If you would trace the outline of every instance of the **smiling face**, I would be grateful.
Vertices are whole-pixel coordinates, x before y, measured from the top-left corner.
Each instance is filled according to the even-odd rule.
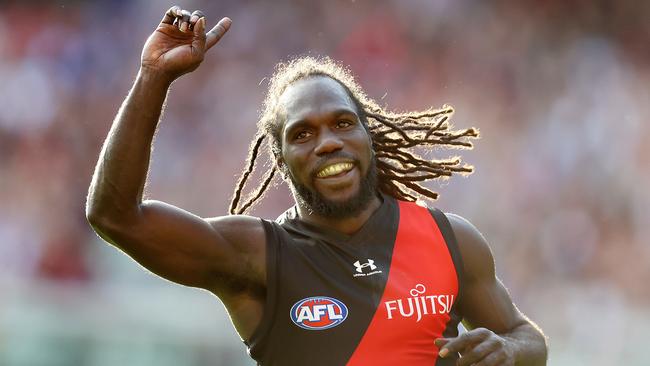
[[[299,205],[321,216],[344,218],[356,215],[369,205],[376,192],[376,172],[370,138],[360,118],[356,105],[342,86],[330,77],[314,76],[296,81],[285,90],[280,99],[280,116],[284,121],[280,135],[282,150],[278,162],[279,167],[292,182],[292,191]]]

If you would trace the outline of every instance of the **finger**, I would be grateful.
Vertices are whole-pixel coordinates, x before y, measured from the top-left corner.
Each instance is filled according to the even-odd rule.
[[[468,347],[485,339],[491,333],[486,329],[478,328],[471,331],[464,333],[457,337],[449,339],[449,342],[442,347],[439,352],[439,355],[444,358],[450,353],[459,352]]]
[[[180,21],[180,25],[179,29],[184,32],[186,32],[189,28],[189,22],[191,15],[191,13],[190,12],[186,10],[182,10],[182,13]]]
[[[198,50],[204,51],[206,42],[205,25],[205,17],[200,17],[193,29],[194,35],[194,39],[192,43],[192,47]]]
[[[467,366],[472,365],[477,362],[483,359],[488,355],[495,351],[498,347],[498,342],[489,339],[484,342],[480,343],[474,347],[462,353],[461,357],[458,361],[457,366]]]
[[[205,16],[203,12],[200,10],[196,10],[191,14],[189,22],[190,24],[190,29],[193,29],[199,19]]]
[[[450,339],[446,338],[438,338],[434,340],[434,344],[439,347],[441,347],[448,343]]]
[[[227,32],[230,27],[232,23],[231,18],[225,17],[218,22],[206,35],[206,50],[214,46],[223,36]]]
[[[165,14],[162,19],[160,23],[171,25],[173,25],[175,20],[177,16],[177,12],[181,9],[177,6],[172,6]]]

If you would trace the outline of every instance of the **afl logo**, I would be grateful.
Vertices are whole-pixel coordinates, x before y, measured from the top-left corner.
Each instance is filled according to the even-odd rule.
[[[344,303],[336,299],[328,297],[319,296],[306,298],[299,301],[293,305],[290,312],[290,316],[293,322],[298,326],[304,329],[311,330],[322,330],[332,328],[342,323],[347,318],[348,310]]]

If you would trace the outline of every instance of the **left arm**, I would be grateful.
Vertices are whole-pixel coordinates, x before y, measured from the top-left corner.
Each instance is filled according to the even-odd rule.
[[[465,281],[460,296],[459,308],[463,317],[463,323],[470,330],[456,338],[441,338],[436,340],[436,344],[442,347],[440,351],[441,358],[452,352],[460,352],[459,366],[479,365],[483,366],[494,365],[546,365],[547,353],[546,339],[540,329],[517,309],[505,287],[496,276],[493,256],[486,240],[474,226],[462,217],[452,214],[446,214],[456,237],[464,264]]]

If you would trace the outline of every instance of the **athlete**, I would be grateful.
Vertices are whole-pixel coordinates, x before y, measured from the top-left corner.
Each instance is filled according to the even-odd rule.
[[[485,239],[472,224],[460,217],[414,203],[420,198],[436,199],[436,194],[420,184],[425,181],[472,172],[458,160],[425,160],[413,150],[425,147],[472,147],[470,140],[478,136],[476,129],[452,131],[448,123],[451,107],[414,113],[388,113],[365,95],[346,70],[329,59],[302,58],[280,66],[272,80],[247,166],[232,199],[231,215],[204,219],[169,204],[143,198],[152,142],[170,85],[174,80],[198,67],[209,49],[216,45],[230,27],[231,19],[223,18],[207,33],[204,13],[173,6],[143,47],[140,69],[133,86],[116,117],[101,152],[89,191],[86,212],[93,229],[101,236],[153,272],[179,284],[207,289],[219,297],[226,307],[236,329],[249,348],[250,355],[261,365],[546,365],[547,343],[540,329],[517,310],[503,284],[496,278],[493,257]],[[275,222],[245,215],[246,210],[262,197],[277,171],[290,186],[296,203]],[[242,192],[265,140],[275,162],[255,191],[242,204]],[[458,335],[457,326],[461,320],[469,331]]]

